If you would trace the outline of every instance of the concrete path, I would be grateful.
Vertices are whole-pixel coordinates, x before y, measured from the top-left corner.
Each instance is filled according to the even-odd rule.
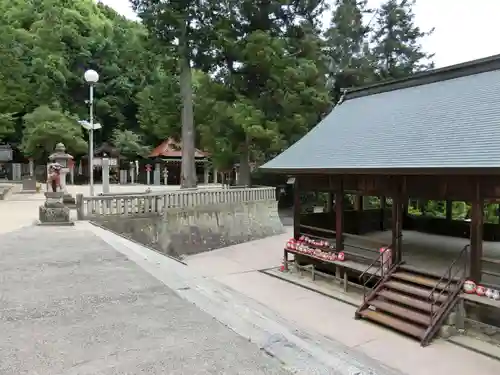
[[[236,374],[283,373],[277,362],[262,355],[262,350],[280,359],[288,370],[306,374],[391,374],[425,375],[437,373],[445,375],[500,374],[500,363],[443,341],[422,350],[415,342],[371,324],[353,319],[354,308],[258,272],[261,268],[274,267],[281,262],[282,246],[291,233],[190,257],[187,267],[87,223],[78,223],[76,227],[62,229],[33,227],[0,236],[0,331],[0,374],[126,374],[144,373],[161,374]],[[37,217],[38,207],[44,199],[41,195],[15,195],[11,201],[0,201],[0,233],[6,233],[31,224]],[[212,315],[249,340],[244,340],[214,321]],[[187,367],[192,362],[194,367],[174,368],[170,356]],[[204,313],[175,295],[199,306]],[[242,368],[234,367],[241,359],[244,363]]]
[[[32,225],[38,218],[38,207],[43,204],[45,198],[43,192],[36,194],[13,194],[9,196],[8,200],[0,200],[0,233],[5,233],[27,226]],[[155,191],[178,190],[180,186],[149,186],[136,184],[138,185],[110,185],[111,192],[122,193],[132,193],[143,192],[149,188]],[[88,195],[90,190],[88,185],[69,185],[68,190],[72,195],[81,194]],[[212,184],[208,185],[200,185],[200,188],[210,189],[220,187],[220,185]],[[102,185],[95,185],[95,194],[102,193]],[[42,184],[42,190],[46,186]],[[73,212],[75,219],[77,214]]]
[[[116,249],[174,290],[181,296],[255,344],[273,357],[279,359],[282,364],[294,374],[363,375],[403,375],[398,371],[394,370],[385,365],[373,360],[364,354],[349,348],[316,332],[307,332],[297,328],[296,324],[283,319],[279,314],[254,300],[209,278],[203,277],[198,273],[176,261],[124,239],[102,229],[86,224],[92,232],[97,234]]]
[[[283,245],[291,236],[291,229],[286,234],[196,255],[185,259],[190,268],[243,294],[261,303],[274,311],[285,319],[296,324],[297,328],[311,332],[319,332],[349,349],[353,349],[404,373],[410,375],[428,375],[432,374],[451,375],[469,375],[473,374],[490,375],[500,375],[500,362],[460,347],[442,340],[435,340],[432,345],[422,349],[417,342],[365,321],[354,319],[355,307],[321,295],[264,274],[256,270],[277,266],[281,263]]]
[[[286,374],[284,365],[185,300],[91,232],[78,225],[74,228],[50,228],[32,227],[2,235],[0,239],[0,373],[5,375],[36,374],[183,374]]]

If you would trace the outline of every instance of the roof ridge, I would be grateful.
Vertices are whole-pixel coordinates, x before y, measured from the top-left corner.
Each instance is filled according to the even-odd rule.
[[[465,62],[444,67],[416,73],[410,76],[403,78],[386,80],[373,84],[360,87],[343,89],[346,90],[344,101],[361,97],[378,94],[386,92],[399,90],[417,86],[430,84],[458,78],[487,72],[495,70],[500,70],[500,54],[490,56]]]

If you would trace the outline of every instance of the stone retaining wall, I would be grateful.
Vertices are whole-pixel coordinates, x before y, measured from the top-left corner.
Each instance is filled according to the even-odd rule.
[[[279,217],[275,192],[275,188],[247,188],[245,189],[223,189],[215,191],[199,191],[179,192],[141,196],[88,197],[78,197],[79,217],[91,219],[104,227],[177,258],[282,233],[284,229]]]

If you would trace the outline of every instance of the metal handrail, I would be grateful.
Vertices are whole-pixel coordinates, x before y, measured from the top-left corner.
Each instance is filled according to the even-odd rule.
[[[381,262],[380,263],[379,267],[372,273],[368,279],[364,281],[363,286],[363,299],[366,304],[366,293],[367,285],[377,274],[380,270],[380,278],[377,282],[372,289],[376,289],[379,284],[381,283],[384,278],[384,271],[389,262],[393,261],[393,257],[389,257],[383,260],[383,254],[385,253],[380,253],[359,277],[359,281],[363,281],[363,276],[368,273],[371,268],[374,267],[377,262]],[[400,264],[400,262],[394,262],[385,272],[386,275],[390,273],[394,268]],[[384,251],[390,251],[393,249],[392,244],[385,246],[386,250]],[[402,238],[402,233],[395,238],[397,239]]]
[[[442,276],[431,291],[428,297],[428,302],[429,300],[431,304],[430,315],[431,323],[434,317],[434,308],[444,292],[448,292],[448,287],[450,287],[456,275],[462,270],[462,275],[461,279],[465,278],[467,270],[467,261],[464,262],[463,267],[456,270],[452,276],[452,270],[456,263],[461,259],[463,255],[468,253],[469,244],[463,248],[453,262],[449,266]],[[439,286],[446,276],[448,276],[448,281],[443,288],[440,288],[441,290],[439,294],[434,299],[434,294]]]
[[[363,272],[359,277],[359,279],[360,279],[381,259],[382,255],[382,253],[380,253],[367,268]],[[385,245],[387,246],[381,246],[391,250],[392,248],[392,241],[391,244]],[[363,248],[354,246],[348,245],[349,246],[361,249],[373,251],[372,249]],[[396,237],[396,240],[402,237],[402,234],[401,234]]]
[[[367,284],[375,277],[379,270],[381,271],[379,280],[376,282],[372,289],[373,290],[375,290],[384,279],[384,270],[386,266],[386,263],[390,263],[388,262],[392,259],[388,258],[383,262],[382,262],[380,266],[363,284],[363,299],[364,303],[366,303],[367,293]],[[395,263],[391,265],[391,267],[387,269],[385,275],[389,274],[394,268],[400,264],[399,262],[395,262]]]
[[[381,261],[382,257],[382,253],[379,253],[375,259],[373,261],[362,273],[359,277],[360,281],[363,277],[376,263]],[[378,272],[378,269],[377,270]]]

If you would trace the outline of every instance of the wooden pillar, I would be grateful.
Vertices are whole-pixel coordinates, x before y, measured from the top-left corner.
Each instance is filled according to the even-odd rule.
[[[397,236],[396,257],[396,261],[398,262],[402,260],[402,235],[403,217],[405,213],[405,206],[400,196],[397,199],[398,202],[397,207],[398,205],[397,224]]]
[[[343,237],[343,229],[344,225],[343,221],[344,217],[344,194],[343,183],[342,179],[341,179],[335,193],[335,204],[336,226],[335,230],[336,234],[336,251],[340,251],[344,250]]]
[[[354,210],[359,211],[363,211],[363,196],[358,194],[355,195],[354,204]]]
[[[326,212],[330,213],[333,212],[333,208],[334,194],[328,191],[327,202]]]
[[[380,230],[384,231],[386,229],[385,226],[385,220],[386,202],[386,198],[385,196],[381,196],[379,197],[380,201]]]
[[[395,182],[394,191],[392,195],[392,221],[391,225],[392,229],[392,233],[391,250],[393,262],[397,262],[401,260],[402,254],[402,222],[404,210],[404,205],[403,201],[399,182]]]
[[[400,233],[402,233],[402,231],[404,228],[405,220],[407,220],[409,209],[409,198],[402,195],[401,196],[401,206],[402,204],[401,213],[401,218],[400,216],[401,224],[401,229]]]
[[[293,205],[293,219],[294,237],[297,241],[300,237],[300,213],[301,209],[300,204],[300,190],[299,181],[298,177],[295,177],[294,188],[293,192],[294,196]]]
[[[396,255],[397,240],[398,222],[397,218],[398,214],[398,205],[397,205],[395,196],[393,196],[392,199],[391,227],[392,231],[391,244],[391,253],[392,259],[395,259]]]
[[[480,187],[479,182],[476,182],[476,190],[474,199],[472,202],[471,211],[470,234],[470,258],[469,262],[470,268],[470,277],[474,282],[479,283],[481,280],[481,271],[482,269],[481,264],[483,240],[483,222],[484,218],[483,205],[483,200],[480,194]]]
[[[446,220],[448,221],[452,221],[452,202],[451,200],[447,200],[446,203]]]

